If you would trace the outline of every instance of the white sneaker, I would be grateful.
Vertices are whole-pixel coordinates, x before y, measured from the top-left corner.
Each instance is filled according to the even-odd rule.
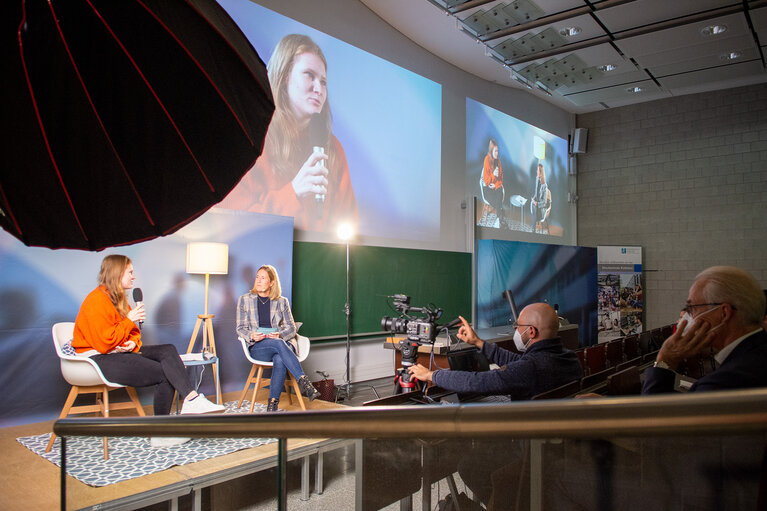
[[[185,399],[182,407],[181,414],[201,414],[217,412],[223,412],[226,408],[222,405],[215,404],[206,399],[205,395],[199,392],[198,396],[190,400]]]
[[[191,438],[187,437],[150,437],[150,443],[151,447],[155,448],[170,447],[183,444],[191,440]]]

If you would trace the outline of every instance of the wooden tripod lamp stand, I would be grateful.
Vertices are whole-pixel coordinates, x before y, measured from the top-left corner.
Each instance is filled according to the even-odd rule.
[[[200,327],[203,326],[202,352],[207,352],[216,357],[216,351],[212,319],[214,318],[214,314],[209,314],[208,309],[209,274],[228,274],[228,247],[227,243],[195,242],[187,244],[186,263],[186,272],[190,274],[205,274],[205,304],[204,315],[199,313],[188,348],[187,353],[191,353],[194,347]],[[220,388],[220,381],[215,381],[216,387]],[[216,368],[214,363],[214,373]]]

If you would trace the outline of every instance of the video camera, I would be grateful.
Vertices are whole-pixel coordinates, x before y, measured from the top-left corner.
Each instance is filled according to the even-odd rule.
[[[442,312],[442,308],[435,308],[431,304],[424,307],[410,307],[410,297],[403,294],[396,294],[387,298],[392,300],[391,305],[402,315],[397,318],[392,318],[384,316],[381,321],[381,328],[385,331],[389,331],[395,333],[403,333],[407,334],[408,340],[415,341],[421,344],[433,344],[435,340],[437,329],[435,322],[441,317]],[[417,313],[421,316],[413,317],[410,313]]]
[[[442,313],[442,308],[436,308],[431,304],[424,307],[410,307],[410,296],[402,294],[396,294],[387,298],[391,300],[390,306],[400,312],[400,317],[394,318],[384,316],[381,321],[381,326],[384,331],[407,334],[407,340],[400,340],[399,345],[403,367],[399,369],[395,378],[395,394],[416,390],[416,380],[412,378],[407,368],[417,363],[418,347],[423,344],[434,344],[437,333],[440,327],[435,323],[440,317]]]

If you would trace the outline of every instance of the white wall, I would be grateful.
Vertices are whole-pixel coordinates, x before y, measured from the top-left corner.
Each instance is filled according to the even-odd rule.
[[[588,128],[588,153],[578,156],[578,245],[641,245],[644,250],[646,326],[652,328],[676,321],[692,280],[699,271],[711,265],[734,265],[748,270],[767,288],[767,119],[767,84],[672,98],[577,116],[578,127]]]

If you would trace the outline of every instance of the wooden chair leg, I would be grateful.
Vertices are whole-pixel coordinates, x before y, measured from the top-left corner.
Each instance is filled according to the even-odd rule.
[[[250,406],[249,413],[253,413],[255,403],[258,390],[261,385],[262,381],[263,372],[264,366],[258,366],[257,372],[256,381],[253,392]]]
[[[294,380],[293,379],[292,374],[288,373],[284,382],[285,392],[287,394],[289,401],[292,406],[293,402],[293,396],[290,390],[291,390],[291,385]]]
[[[79,387],[73,385],[66,400],[63,408],[58,418],[62,419],[67,416],[79,393]],[[50,436],[49,442],[44,452],[50,452],[51,449],[56,437],[55,433],[51,433],[51,438]]]
[[[306,412],[306,406],[302,395],[301,394],[299,386],[296,379],[291,375],[290,378],[293,388],[297,397],[298,402],[302,410]]]
[[[251,383],[254,374],[256,370],[256,365],[252,365],[252,367],[246,380],[246,382],[242,392],[237,407],[241,407],[243,402]]]
[[[135,390],[133,387],[125,387],[127,393],[128,393],[129,397],[133,403],[137,412],[139,416],[146,416],[145,412],[142,406]]]
[[[105,418],[109,418],[109,390],[106,386],[103,388],[102,395],[103,410],[102,414]],[[103,437],[103,448],[104,460],[109,460],[108,447],[108,441],[107,437]]]

